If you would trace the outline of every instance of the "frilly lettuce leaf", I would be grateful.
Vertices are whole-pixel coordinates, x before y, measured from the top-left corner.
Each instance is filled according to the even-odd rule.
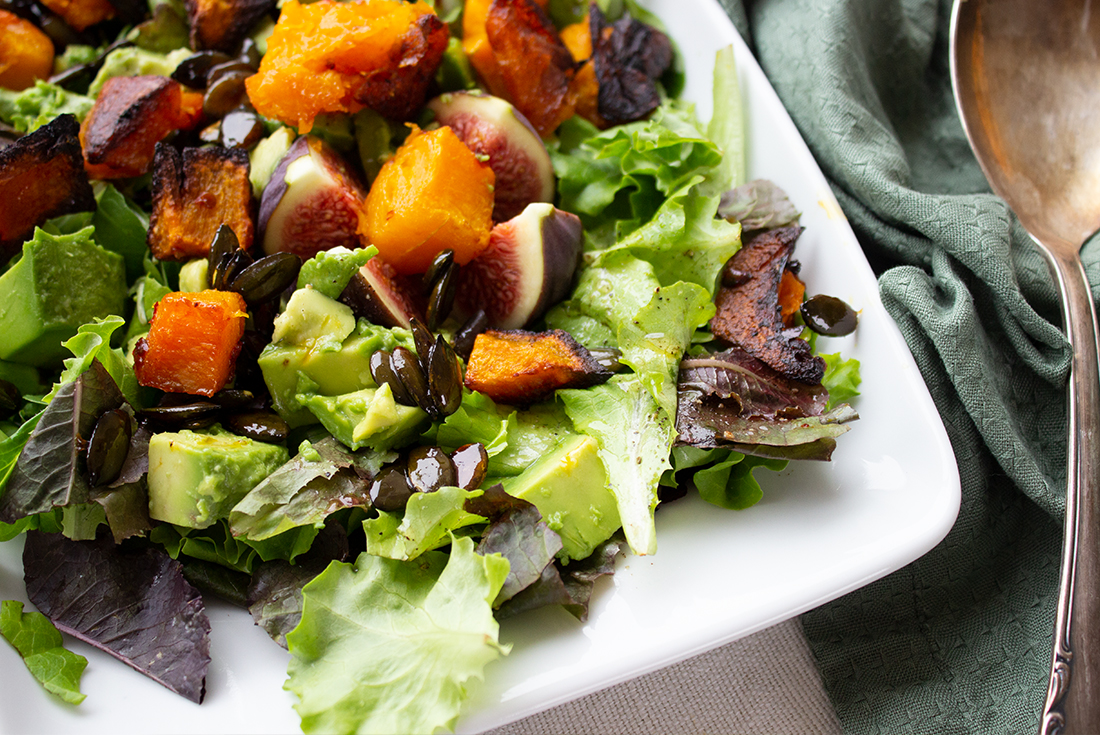
[[[853,398],[860,394],[859,387],[861,381],[859,360],[853,358],[845,359],[838,353],[819,355],[825,360],[826,370],[821,382],[829,392],[829,399],[827,408],[832,408]]]
[[[745,180],[746,154],[742,102],[732,45],[719,50],[716,54],[713,82],[713,113],[707,127],[707,136],[722,150],[722,161],[708,178],[707,187],[709,193],[720,193],[740,184]]]
[[[430,552],[409,563],[362,554],[354,565],[335,562],[303,589],[302,622],[285,637],[292,657],[285,688],[298,696],[297,710],[305,733],[430,733],[454,723],[471,678],[482,679],[484,666],[510,650],[498,640],[498,625],[490,609],[508,574],[508,562],[496,555],[478,556],[470,539],[454,539],[450,556]]]
[[[47,402],[53,399],[64,384],[74,381],[88,369],[94,360],[98,360],[106,370],[126,399],[132,404],[141,406],[141,390],[132,367],[127,361],[122,351],[111,346],[112,335],[126,323],[121,317],[112,315],[80,326],[76,335],[62,344],[75,356],[64,361],[65,368],[56,384],[46,398]]]
[[[372,555],[399,560],[415,559],[426,552],[440,547],[449,542],[452,531],[486,521],[483,517],[468,512],[463,508],[466,501],[481,494],[480,490],[466,490],[455,487],[445,487],[430,493],[414,493],[410,499],[403,515],[380,511],[377,518],[365,520],[362,525],[366,536],[366,551]]]
[[[71,704],[80,704],[86,697],[79,689],[80,679],[87,664],[87,659],[64,648],[61,633],[47,617],[37,612],[23,612],[23,602],[5,600],[0,605],[0,633],[19,653],[30,671],[45,689]]]

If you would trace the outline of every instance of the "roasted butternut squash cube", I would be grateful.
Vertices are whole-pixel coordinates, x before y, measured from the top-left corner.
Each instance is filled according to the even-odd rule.
[[[41,0],[43,4],[59,16],[76,31],[80,32],[91,26],[114,17],[117,9],[107,0]]]
[[[52,72],[54,56],[53,43],[47,35],[30,22],[5,10],[0,10],[0,87],[16,90],[22,90],[34,85],[35,80],[48,78]]]
[[[58,117],[49,123],[0,150],[0,260],[6,261],[15,254],[37,225],[59,215],[95,209],[96,203],[84,168],[78,136],[79,126],[74,116],[66,114]]]
[[[572,82],[575,72],[575,61],[547,14],[532,0],[492,0],[486,20],[486,35],[497,64],[497,69],[504,87],[504,97],[525,115],[542,137],[548,137],[563,122],[574,114],[576,102]]]
[[[589,352],[566,332],[559,330],[537,333],[520,330],[488,330],[476,338],[467,366],[464,383],[467,388],[486,394],[497,402],[512,405],[526,405],[548,399],[557,389],[584,388],[604,382],[610,378],[611,372],[598,363]]]
[[[156,150],[152,181],[153,205],[147,242],[154,256],[161,260],[181,260],[207,256],[215,234],[220,225],[228,224],[238,239],[241,249],[251,249],[254,237],[252,189],[249,179],[250,163],[246,151],[215,146],[206,148],[186,148],[181,152],[168,144],[159,144]]]
[[[437,254],[447,249],[454,250],[456,262],[463,266],[487,248],[492,227],[495,175],[487,163],[480,161],[449,127],[423,132],[414,127],[412,134],[380,171],[365,200],[365,216],[360,221],[361,234],[397,272],[406,275],[423,273]]]
[[[216,50],[231,54],[235,52],[254,26],[275,7],[275,0],[185,0],[190,28],[190,44],[193,49]]]
[[[101,90],[91,111],[81,126],[80,135],[88,175],[95,179],[110,179],[134,177],[148,172],[152,165],[156,144],[178,129],[186,129],[195,125],[201,117],[202,93],[186,91],[175,81],[161,76],[135,76],[110,78]]]
[[[303,134],[309,131],[317,114],[341,112],[353,113],[367,107],[393,119],[406,119],[422,107],[427,90],[442,59],[448,40],[447,27],[426,3],[387,2],[363,0],[344,2],[321,0],[307,5],[288,0],[284,5],[257,74],[245,81],[250,100],[259,113],[296,127]]]
[[[212,396],[224,387],[232,378],[247,315],[243,297],[234,292],[209,290],[196,293],[171,292],[155,306],[148,335],[137,342],[134,351],[134,367],[139,384],[168,392]]]

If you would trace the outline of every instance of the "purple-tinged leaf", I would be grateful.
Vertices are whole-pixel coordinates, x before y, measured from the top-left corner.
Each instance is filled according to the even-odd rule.
[[[560,566],[553,564],[546,567],[539,580],[517,594],[498,609],[496,615],[498,619],[504,619],[526,611],[552,605],[561,605],[582,622],[587,620],[589,605],[595,581],[602,576],[614,574],[615,559],[625,544],[625,540],[615,537],[601,544],[588,558]]]
[[[497,484],[483,495],[466,502],[466,510],[491,519],[475,551],[482,555],[499,553],[510,562],[509,574],[493,606],[498,606],[540,579],[545,569],[552,564],[555,556],[562,548],[561,537],[546,524],[536,506],[524,500],[510,496]]]
[[[132,433],[128,453],[118,478],[108,485],[111,489],[139,482],[148,473],[148,457],[149,441],[152,434],[147,428],[139,425]]]
[[[181,566],[158,549],[123,550],[104,537],[92,542],[75,542],[58,535],[32,531],[27,534],[23,558],[27,592],[31,602],[61,630],[106,652],[191,701],[201,704],[205,691],[205,679],[210,660],[208,639],[210,624],[199,592],[184,579]]]
[[[153,523],[148,512],[149,503],[146,483],[144,477],[139,477],[137,481],[92,492],[92,500],[102,506],[115,542],[120,543],[127,538],[143,535],[153,528]]]
[[[124,403],[124,398],[107,371],[97,360],[89,369],[73,382],[64,384],[42,414],[41,418],[27,442],[0,498],[0,522],[11,523],[26,516],[47,511],[53,508],[89,502],[89,486],[87,481],[84,454],[79,448],[90,436],[96,421],[103,412],[117,408]]]
[[[704,396],[735,402],[741,416],[762,418],[811,416],[820,415],[824,410],[829,397],[827,390],[820,384],[815,385],[789,379],[739,348],[732,348],[718,353],[686,359],[681,362],[678,383],[678,391],[696,391]]]
[[[726,219],[740,222],[744,232],[782,227],[798,223],[800,214],[782,189],[769,180],[760,179],[750,181],[724,193],[721,198],[717,214]]]

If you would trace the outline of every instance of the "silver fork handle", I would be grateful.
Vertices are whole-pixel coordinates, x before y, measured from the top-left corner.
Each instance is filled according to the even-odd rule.
[[[1050,680],[1039,730],[1044,735],[1093,735],[1100,732],[1100,491],[1100,376],[1096,313],[1084,270],[1076,250],[1066,248],[1044,249],[1062,296],[1063,320],[1073,351],[1068,397],[1067,487],[1063,547]]]

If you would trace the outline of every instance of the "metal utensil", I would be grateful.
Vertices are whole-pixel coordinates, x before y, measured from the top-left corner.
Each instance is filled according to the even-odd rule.
[[[994,191],[1008,203],[1046,256],[1061,293],[1064,325],[1074,351],[1069,395],[1067,491],[1062,566],[1050,681],[1040,727],[1042,733],[1100,733],[1100,476],[1100,393],[1095,310],[1079,255],[1080,246],[1100,227],[1100,6],[1093,14],[1091,0],[955,0],[951,31],[951,70],[956,100],[969,141]]]

